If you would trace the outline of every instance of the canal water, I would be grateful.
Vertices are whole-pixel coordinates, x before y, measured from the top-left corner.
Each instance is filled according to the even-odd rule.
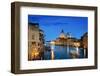
[[[54,58],[55,59],[72,59],[73,57],[72,55],[74,55],[77,51],[76,47],[73,47],[69,46],[71,47],[67,46],[62,46],[58,45],[60,46],[56,45],[58,46],[53,46]],[[44,58],[42,59],[46,60],[50,60],[51,58],[51,51],[49,50],[50,51],[46,50],[44,53]],[[76,58],[84,58],[84,51],[83,50],[85,49],[81,48],[78,48],[78,57],[75,57]],[[72,52],[73,54],[71,54]]]

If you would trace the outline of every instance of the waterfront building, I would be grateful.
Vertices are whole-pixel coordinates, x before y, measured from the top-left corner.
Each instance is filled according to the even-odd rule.
[[[54,40],[53,40],[55,43],[55,45],[67,45],[75,47],[80,47],[80,40],[73,37],[71,37],[71,36],[68,32],[67,36],[62,29],[60,36]]]
[[[42,31],[39,27],[39,24],[37,23],[28,23],[28,60],[36,60],[34,59],[38,60],[36,59],[41,59],[41,57],[44,47],[44,34],[43,29]]]
[[[84,57],[88,57],[88,33],[86,32],[81,38],[81,47],[84,48]]]

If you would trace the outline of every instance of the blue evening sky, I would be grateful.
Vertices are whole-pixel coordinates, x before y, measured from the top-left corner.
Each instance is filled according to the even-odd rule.
[[[80,39],[81,36],[86,32],[88,32],[88,17],[81,17],[67,16],[58,16],[44,15],[28,15],[28,22],[31,23],[39,23],[40,30],[41,28],[43,30],[45,35],[45,39],[46,41],[53,40],[54,40],[59,37],[60,34],[63,28],[65,34],[68,32],[70,32],[71,36],[76,38]]]

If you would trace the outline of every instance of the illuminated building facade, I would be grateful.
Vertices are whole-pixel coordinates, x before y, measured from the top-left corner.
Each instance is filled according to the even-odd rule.
[[[38,60],[39,59],[40,61],[42,53],[44,48],[44,44],[43,46],[44,42],[44,34],[43,30],[39,29],[39,24],[37,23],[29,23],[28,26],[28,60]]]

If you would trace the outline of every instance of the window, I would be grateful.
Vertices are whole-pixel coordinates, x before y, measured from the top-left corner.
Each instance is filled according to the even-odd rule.
[[[33,41],[35,38],[33,34],[32,37]]]

